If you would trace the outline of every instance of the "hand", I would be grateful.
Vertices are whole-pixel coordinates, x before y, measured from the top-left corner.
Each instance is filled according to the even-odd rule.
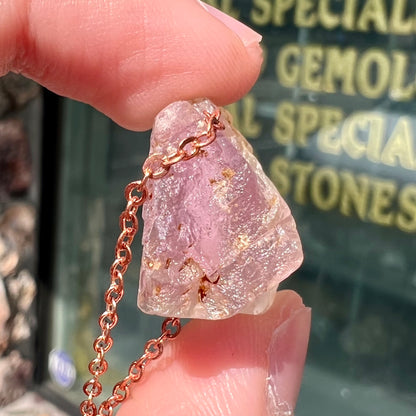
[[[150,128],[155,115],[169,103],[181,99],[208,97],[220,106],[241,98],[251,87],[258,76],[261,64],[260,36],[248,28],[196,0],[141,0],[120,0],[102,1],[78,0],[65,1],[47,0],[12,0],[0,3],[0,75],[13,71],[20,72],[55,92],[90,104],[124,127],[137,130]],[[289,414],[294,408],[300,385],[310,326],[310,312],[294,292],[284,291],[277,293],[274,305],[266,314],[256,316],[240,315],[224,321],[193,321],[186,325],[179,337],[166,346],[163,357],[148,367],[143,380],[131,388],[131,397],[121,407],[119,416],[151,415],[230,416],[259,416]]]
[[[99,1],[77,0],[66,1],[46,0],[12,0],[0,2],[0,76],[10,71],[19,72],[59,94],[88,103],[103,112],[124,127],[137,130],[150,128],[156,114],[169,103],[182,99],[205,97],[212,99],[217,105],[227,104],[240,98],[252,87],[259,73],[261,62],[260,36],[250,29],[232,19],[227,19],[228,26],[213,16],[196,0],[177,0],[169,2],[165,0],[123,0]]]
[[[177,338],[165,346],[162,357],[148,365],[142,381],[132,386],[130,397],[120,409],[118,416],[145,416],[156,415],[181,416],[292,416],[299,391],[307,347],[310,323],[310,309],[304,306],[299,296],[294,291],[281,291],[276,294],[274,305],[264,315],[238,315],[227,320],[215,321],[194,320],[187,324]]]

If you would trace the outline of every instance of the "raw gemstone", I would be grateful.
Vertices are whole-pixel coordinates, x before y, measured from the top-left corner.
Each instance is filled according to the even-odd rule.
[[[143,233],[143,249],[138,300],[138,305],[145,313],[186,318],[215,319],[228,318],[238,313],[259,314],[267,310],[271,304],[278,284],[298,268],[303,259],[301,245],[294,220],[288,207],[273,184],[265,174],[250,145],[242,135],[232,127],[230,115],[223,109],[221,119],[225,126],[225,130],[217,130],[217,139],[192,159],[174,164],[163,179],[148,180],[148,198],[143,207],[144,228]],[[182,139],[200,134],[205,128],[204,111],[213,112],[215,107],[208,99],[191,102],[182,101],[173,103],[160,112],[156,119],[151,137],[150,154],[172,155]]]

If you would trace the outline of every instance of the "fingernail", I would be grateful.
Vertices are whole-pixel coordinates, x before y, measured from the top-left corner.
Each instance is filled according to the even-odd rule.
[[[303,307],[294,311],[287,320],[282,323],[273,333],[269,347],[269,370],[266,385],[267,393],[268,416],[293,416],[295,406],[299,393],[308,344],[311,318],[311,309]]]
[[[242,23],[228,15],[213,7],[203,2],[199,1],[202,6],[213,16],[219,20],[223,23],[230,29],[239,36],[245,47],[249,48],[253,46],[257,46],[261,41],[263,39],[261,35]]]

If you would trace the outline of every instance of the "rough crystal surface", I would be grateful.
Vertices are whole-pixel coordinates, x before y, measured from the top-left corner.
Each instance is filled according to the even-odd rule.
[[[300,266],[303,259],[301,245],[294,220],[288,207],[253,155],[251,146],[241,134],[232,127],[229,114],[222,109],[221,121],[226,125],[226,129],[217,131],[217,139],[194,158],[174,165],[163,179],[148,180],[149,197],[143,207],[144,228],[143,233],[143,249],[138,300],[138,306],[146,313],[167,316],[207,319],[224,319],[239,313],[259,314],[268,309],[274,297],[274,293],[279,283]],[[181,101],[167,106],[156,118],[151,138],[150,154],[159,153],[167,156],[175,152],[181,139],[199,134],[204,128],[204,111],[211,112],[216,108],[208,99],[193,102]]]

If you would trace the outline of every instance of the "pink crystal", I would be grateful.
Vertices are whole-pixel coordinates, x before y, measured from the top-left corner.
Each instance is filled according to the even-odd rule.
[[[298,268],[303,259],[301,245],[294,220],[288,207],[253,155],[251,146],[242,135],[231,126],[231,118],[226,111],[222,110],[221,120],[226,126],[225,130],[217,130],[217,139],[192,159],[180,162],[172,167],[164,178],[148,181],[149,198],[143,206],[143,249],[138,300],[138,305],[145,313],[186,318],[215,319],[227,318],[239,313],[260,314],[271,305],[278,284]],[[151,138],[150,154],[172,155],[183,138],[196,135],[205,129],[203,111],[213,112],[215,107],[208,99],[194,102],[176,102],[163,109],[156,118]]]

